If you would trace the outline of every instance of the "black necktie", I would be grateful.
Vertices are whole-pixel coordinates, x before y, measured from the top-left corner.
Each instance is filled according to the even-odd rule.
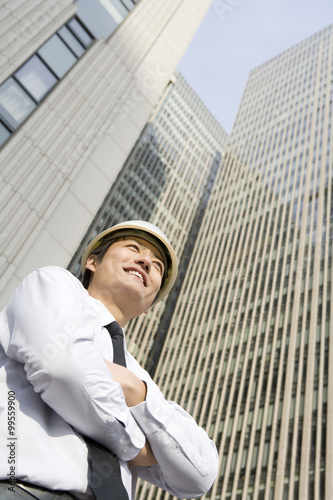
[[[113,362],[126,367],[125,355],[124,350],[124,342],[123,331],[119,324],[115,321],[105,326],[110,334],[113,346],[114,354]]]
[[[91,467],[90,486],[94,494],[96,500],[128,500],[128,495],[122,482],[119,463],[117,457],[111,452],[98,443],[89,438],[85,437],[89,452]],[[126,364],[123,343],[123,331],[119,324],[115,321],[105,326],[110,334],[113,345],[114,353],[114,358],[113,362],[126,367]]]

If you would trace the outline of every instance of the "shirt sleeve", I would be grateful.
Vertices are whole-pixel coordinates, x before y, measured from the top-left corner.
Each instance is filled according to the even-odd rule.
[[[79,432],[96,440],[112,451],[121,459],[126,461],[135,457],[144,445],[145,436],[128,409],[120,384],[114,381],[103,360],[102,356],[94,344],[94,337],[100,327],[94,311],[89,302],[89,296],[77,279],[64,269],[50,266],[31,273],[21,284],[5,310],[8,326],[8,337],[4,347],[8,356],[23,364],[29,381],[43,400],[69,424]]]
[[[146,401],[132,408],[131,412],[146,436],[157,461],[158,465],[150,467],[138,467],[138,476],[162,488],[178,498],[197,498],[208,492],[216,478],[218,467],[218,455],[215,445],[202,428],[198,426],[194,419],[176,403],[167,401],[156,385],[150,378],[148,374],[143,377],[148,387]]]

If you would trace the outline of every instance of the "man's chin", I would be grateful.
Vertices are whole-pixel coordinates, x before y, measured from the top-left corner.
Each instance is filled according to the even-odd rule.
[[[126,293],[122,294],[117,294],[117,301],[122,303],[122,308],[131,311],[131,315],[139,315],[143,313],[148,311],[148,310],[154,302],[155,298],[157,294],[151,295],[145,294],[143,290],[135,286],[126,289]]]

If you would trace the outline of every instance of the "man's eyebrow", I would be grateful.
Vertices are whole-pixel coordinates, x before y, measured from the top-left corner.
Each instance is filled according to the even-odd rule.
[[[139,245],[144,248],[150,250],[157,259],[160,260],[163,265],[164,265],[164,260],[162,255],[161,255],[159,250],[152,245],[152,248],[149,248],[136,238],[134,237],[128,237],[127,240],[130,240],[134,241]]]

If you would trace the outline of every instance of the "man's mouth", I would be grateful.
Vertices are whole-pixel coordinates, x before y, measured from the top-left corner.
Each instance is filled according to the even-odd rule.
[[[127,272],[136,276],[142,281],[145,286],[146,286],[145,282],[145,278],[144,277],[139,271],[133,270],[132,269],[128,271]]]

